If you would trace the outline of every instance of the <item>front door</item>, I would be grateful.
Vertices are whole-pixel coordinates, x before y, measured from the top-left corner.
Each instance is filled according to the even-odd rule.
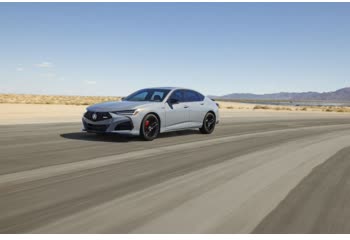
[[[189,106],[184,101],[184,91],[182,90],[177,90],[172,93],[172,94],[168,100],[173,99],[177,100],[177,103],[171,104],[169,100],[165,107],[166,111],[165,110],[166,116],[166,129],[169,130],[175,130],[187,128],[189,125]]]

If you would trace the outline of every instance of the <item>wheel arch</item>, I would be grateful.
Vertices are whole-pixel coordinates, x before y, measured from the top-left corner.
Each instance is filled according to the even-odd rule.
[[[215,121],[217,119],[217,115],[216,114],[213,110],[210,110],[206,113],[210,113],[214,114],[215,118]]]
[[[215,119],[216,120],[217,120],[217,116],[213,110],[210,110],[206,112],[203,119],[203,123],[204,125],[204,121],[206,117],[206,116],[208,113],[212,113],[214,115]],[[203,126],[203,125],[202,124],[202,126]]]
[[[160,127],[159,125],[159,132],[162,126],[162,121],[158,113],[153,111],[150,112],[146,113],[142,119],[140,127],[140,131],[142,126],[143,121],[147,115],[152,114],[154,114],[157,118],[159,122]]]

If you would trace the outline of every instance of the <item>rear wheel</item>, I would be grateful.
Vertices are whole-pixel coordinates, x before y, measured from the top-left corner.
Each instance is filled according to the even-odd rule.
[[[147,141],[151,141],[153,140],[158,136],[160,127],[159,121],[156,115],[154,114],[147,114],[144,118],[141,124],[140,134],[143,139]]]
[[[200,128],[200,132],[204,134],[210,134],[214,131],[216,123],[216,119],[215,115],[211,112],[208,112],[205,116],[204,118],[202,127]]]

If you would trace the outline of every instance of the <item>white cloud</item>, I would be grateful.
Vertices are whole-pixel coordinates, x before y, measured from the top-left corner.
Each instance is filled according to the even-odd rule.
[[[88,81],[90,80],[83,82],[88,85],[94,85],[98,83],[95,81]]]
[[[17,67],[16,70],[17,72],[21,72],[24,71],[24,68],[20,67]]]
[[[37,64],[34,66],[41,68],[49,68],[53,67],[53,63],[49,62],[44,62]]]

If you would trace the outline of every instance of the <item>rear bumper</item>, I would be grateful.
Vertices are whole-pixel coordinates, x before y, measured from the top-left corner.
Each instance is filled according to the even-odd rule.
[[[104,120],[98,121],[93,121],[85,117],[82,118],[83,127],[82,131],[84,131],[94,133],[113,133],[120,134],[135,135],[139,135],[139,131],[138,128],[135,128],[134,121],[131,116],[124,116],[112,114],[112,118]]]

